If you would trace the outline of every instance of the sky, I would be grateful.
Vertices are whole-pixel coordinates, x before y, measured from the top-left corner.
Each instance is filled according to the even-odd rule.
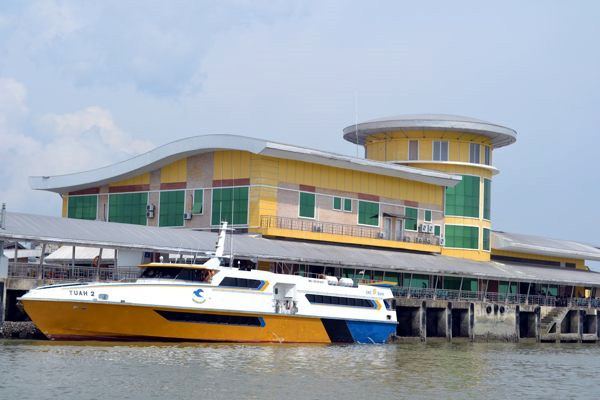
[[[395,114],[442,113],[470,116],[511,127],[519,133],[516,144],[494,151],[494,164],[502,172],[494,178],[492,209],[493,229],[575,240],[600,245],[600,152],[600,23],[600,2],[518,1],[488,2],[474,1],[372,2],[330,1],[101,1],[5,1],[0,1],[0,201],[7,203],[8,210],[51,215],[60,215],[59,195],[31,190],[26,179],[31,175],[51,175],[81,171],[117,162],[178,138],[215,133],[239,134],[354,155],[358,148],[342,140],[342,129],[358,121]]]

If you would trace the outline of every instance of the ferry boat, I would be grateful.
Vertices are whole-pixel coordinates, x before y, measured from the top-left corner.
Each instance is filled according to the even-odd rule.
[[[218,239],[215,255],[203,264],[153,263],[141,265],[143,271],[140,278],[132,282],[92,283],[73,283],[44,286],[31,290],[19,299],[27,313],[35,324],[48,338],[58,340],[137,340],[321,343],[384,343],[395,333],[397,323],[396,314],[391,306],[392,294],[390,289],[365,285],[355,285],[351,279],[330,277],[309,277],[280,274],[257,270],[243,270],[225,266],[223,256],[226,228],[224,223]]]

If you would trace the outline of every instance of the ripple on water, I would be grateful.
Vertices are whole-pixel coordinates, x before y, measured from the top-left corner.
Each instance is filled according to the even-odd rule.
[[[250,345],[228,344],[122,344],[91,342],[84,343],[5,341],[0,343],[0,392],[3,398],[36,399],[45,398],[108,399],[116,398],[129,399],[199,398],[322,399],[334,396],[338,399],[387,398],[448,398],[579,397],[596,398],[595,381],[600,364],[600,348],[593,345],[446,343],[413,343],[382,345]]]

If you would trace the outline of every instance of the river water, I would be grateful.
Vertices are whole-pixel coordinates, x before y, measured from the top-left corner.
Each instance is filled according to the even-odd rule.
[[[121,344],[92,342],[82,343],[0,340],[0,399],[106,399],[330,399],[451,399],[600,398],[600,347],[596,345],[551,344],[473,343],[466,342],[410,343],[380,345],[248,345],[226,344]]]

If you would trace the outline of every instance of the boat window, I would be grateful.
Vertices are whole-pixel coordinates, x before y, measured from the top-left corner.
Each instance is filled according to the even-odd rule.
[[[210,282],[210,280],[214,274],[214,270],[168,267],[154,267],[150,268],[146,268],[140,278],[155,279],[173,279],[198,282]]]
[[[317,304],[327,304],[348,306],[357,307],[374,308],[374,303],[370,300],[364,299],[333,296],[320,295],[314,294],[306,294],[306,297],[310,303]]]
[[[386,309],[390,311],[393,310],[392,303],[392,299],[384,299],[384,304],[385,302]]]
[[[243,288],[258,289],[263,285],[263,281],[259,280],[242,278],[230,277],[225,277],[218,286],[223,287],[236,287]]]

